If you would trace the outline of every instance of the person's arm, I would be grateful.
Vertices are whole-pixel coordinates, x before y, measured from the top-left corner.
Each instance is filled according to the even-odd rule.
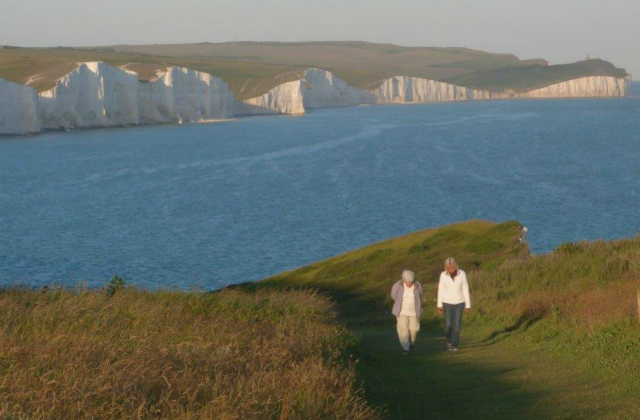
[[[396,291],[397,287],[397,283],[394,283],[391,290],[391,297],[394,302],[396,301],[396,297],[397,293]]]
[[[469,288],[467,278],[465,273],[463,277],[463,292],[465,300],[465,309],[467,309],[467,310],[471,308],[471,302]]]
[[[442,273],[440,276],[438,288],[437,299],[437,308],[441,309],[442,307],[443,309],[443,301],[442,303],[443,295],[443,280]]]

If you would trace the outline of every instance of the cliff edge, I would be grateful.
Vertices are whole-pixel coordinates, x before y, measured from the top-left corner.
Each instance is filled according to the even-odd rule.
[[[492,91],[465,87],[446,82],[402,75],[386,78],[373,90],[359,89],[351,86],[328,70],[316,68],[307,69],[299,79],[285,82],[259,96],[237,101],[224,81],[210,74],[177,66],[172,66],[157,70],[155,75],[144,82],[135,71],[98,62],[82,62],[72,71],[57,80],[54,88],[38,93],[34,88],[0,79],[0,134],[17,135],[37,133],[46,130],[70,130],[90,128],[150,124],[199,122],[240,116],[261,115],[304,114],[307,109],[373,104],[419,103],[447,101],[523,98],[559,98],[622,97],[628,93],[629,76],[591,76],[568,80],[526,91]]]

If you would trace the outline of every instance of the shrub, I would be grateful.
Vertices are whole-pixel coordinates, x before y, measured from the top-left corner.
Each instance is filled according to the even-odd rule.
[[[112,297],[117,291],[124,287],[125,283],[125,281],[120,277],[116,274],[110,281],[107,286],[106,289],[106,293],[108,297]]]

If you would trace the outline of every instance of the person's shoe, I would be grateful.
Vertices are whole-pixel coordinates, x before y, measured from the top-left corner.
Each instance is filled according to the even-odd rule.
[[[403,353],[403,356],[408,356],[410,353],[410,351],[406,351],[406,349]]]
[[[452,349],[450,350],[454,351],[458,351],[458,348],[456,347],[452,347]]]
[[[448,350],[452,350],[453,347],[451,343],[447,342],[447,348]]]

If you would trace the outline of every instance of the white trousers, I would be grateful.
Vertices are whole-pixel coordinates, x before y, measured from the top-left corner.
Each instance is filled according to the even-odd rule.
[[[409,351],[411,345],[415,343],[416,337],[420,327],[419,318],[416,316],[401,315],[397,317],[397,332],[400,343],[402,347],[405,351]]]

